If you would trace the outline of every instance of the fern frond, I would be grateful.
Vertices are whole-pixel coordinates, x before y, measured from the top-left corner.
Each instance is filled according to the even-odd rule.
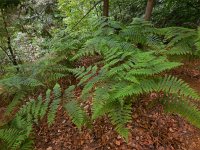
[[[7,143],[8,145],[8,147],[10,147],[15,143],[16,139],[16,135],[20,135],[20,131],[16,129],[12,129],[10,128],[8,129],[0,129],[0,139],[1,139]]]
[[[72,121],[80,130],[81,128],[87,121],[87,119],[86,115],[84,111],[77,102],[73,100],[74,101],[70,101],[65,104],[64,107],[69,114],[69,115],[72,119]]]
[[[103,87],[102,88],[98,88],[94,93],[94,97],[92,105],[92,110],[93,114],[92,115],[92,119],[96,119],[96,118],[100,117],[108,112],[109,112],[110,108],[110,105],[108,101],[110,96],[108,92],[108,89]]]
[[[109,111],[109,116],[111,119],[112,123],[116,126],[115,129],[117,132],[127,140],[128,140],[128,135],[129,133],[127,128],[125,128],[126,124],[131,121],[132,117],[131,118],[132,111],[131,113],[132,109],[131,105],[127,104],[122,105],[117,102],[117,104],[113,104],[113,109],[112,107],[110,113]]]
[[[50,124],[51,126],[53,122],[54,122],[57,110],[59,106],[61,100],[60,96],[61,98],[61,89],[59,84],[56,84],[53,89],[54,98],[50,106],[50,107],[47,118],[49,126]]]
[[[46,113],[48,109],[49,104],[51,99],[50,98],[51,94],[51,90],[49,88],[46,92],[46,98],[43,106],[41,110],[40,108],[40,113],[39,114],[40,118],[43,118]]]
[[[26,92],[21,91],[20,93],[16,93],[16,94],[11,102],[7,107],[6,114],[10,114],[19,103],[25,98]]]
[[[174,113],[179,115],[184,118],[197,127],[200,128],[200,112],[198,108],[193,104],[188,102],[189,101],[183,100],[182,100],[178,97],[176,96],[175,98],[174,96],[172,100],[167,100],[167,99],[163,101],[163,104],[166,112],[170,113]]]
[[[31,139],[27,139],[23,142],[25,143],[22,143],[21,147],[20,145],[20,150],[32,150],[33,149],[34,141]]]
[[[165,76],[164,78],[160,78],[157,84],[157,87],[154,89],[157,91],[162,91],[168,93],[174,94],[177,93],[182,96],[196,100],[199,100],[200,98],[198,93],[194,90],[186,83],[184,81],[173,76]]]

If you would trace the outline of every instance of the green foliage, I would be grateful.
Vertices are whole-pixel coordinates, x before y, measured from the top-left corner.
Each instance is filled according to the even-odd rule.
[[[43,100],[42,95],[38,96],[37,100],[32,99],[23,106],[17,114],[17,116],[23,117],[25,119],[29,122],[35,122],[37,125],[39,119],[40,121],[47,113],[47,118],[49,126],[50,125],[54,122],[57,110],[61,100],[60,98],[61,96],[61,90],[59,85],[57,83],[54,87],[53,92],[53,98],[51,103],[51,97],[50,99],[51,94],[51,90],[47,90],[46,94],[46,98],[44,103]],[[48,110],[48,114],[47,112]]]
[[[86,117],[85,113],[81,108],[79,104],[75,101],[71,101],[67,103],[64,107],[69,114],[72,119],[72,121],[80,130],[81,128],[86,122]]]
[[[199,0],[154,0],[154,6],[151,19],[153,23],[160,27],[182,26],[193,28],[196,28],[199,24],[199,15],[200,5]],[[147,0],[133,0],[135,1],[129,0],[115,0],[110,2],[110,12],[111,17],[115,18],[115,20],[121,21],[125,23],[129,23],[133,20],[131,19],[137,17],[143,18],[143,17],[145,13],[145,9],[147,4]]]
[[[153,92],[163,93],[167,95],[172,95],[177,94],[182,99],[188,99],[199,100],[200,98],[198,93],[188,86],[189,85],[182,80],[172,76],[163,76],[162,74],[166,71],[177,67],[181,65],[181,63],[169,61],[166,54],[158,54],[159,50],[157,46],[162,40],[157,39],[153,40],[154,34],[159,36],[163,32],[153,28],[148,22],[144,22],[142,29],[139,24],[143,24],[140,20],[136,20],[131,26],[121,30],[121,31],[118,35],[114,30],[105,36],[106,32],[103,32],[107,29],[102,29],[102,32],[98,32],[94,38],[87,41],[83,49],[82,49],[74,56],[73,60],[80,59],[85,56],[92,56],[101,55],[102,60],[93,65],[86,68],[84,67],[80,67],[73,69],[69,69],[70,72],[74,74],[79,81],[78,86],[83,86],[81,97],[82,99],[86,99],[89,95],[93,97],[92,108],[92,119],[97,119],[97,118],[107,114],[111,120],[117,132],[125,138],[128,139],[128,130],[126,127],[127,123],[131,120],[131,104],[143,94],[147,94]],[[71,112],[74,122],[80,119],[81,123],[77,122],[79,129],[82,122],[82,116],[78,108],[76,100],[72,99],[74,101],[71,105],[73,104],[77,111],[76,115],[74,115],[75,111]],[[177,35],[176,40],[170,39],[170,42],[176,45],[180,38]],[[189,115],[186,117],[190,121],[193,119]],[[73,110],[73,109],[68,106],[68,109]],[[179,101],[184,103],[181,104],[185,105],[184,101]],[[191,107],[188,107],[189,112]],[[182,38],[189,38],[187,36]],[[164,43],[161,44],[165,46]]]
[[[200,6],[199,0],[189,0],[191,1],[185,0],[169,0],[165,1],[156,1],[156,5],[155,5],[152,17],[152,21],[159,26],[163,27],[164,26],[183,26],[192,28],[196,28],[199,23],[199,17],[198,17]]]
[[[22,101],[25,96],[34,91],[37,89],[44,88],[51,88],[53,84],[59,80],[67,75],[67,67],[61,64],[59,58],[46,57],[39,61],[38,59],[38,62],[26,64],[19,66],[20,72],[19,70],[18,74],[10,73],[6,76],[0,80],[0,86],[4,89],[2,93],[0,93],[2,97],[2,99],[6,101],[10,100],[11,101],[8,107],[8,112],[11,112],[14,107],[18,105]]]
[[[10,128],[8,129],[0,129],[0,139],[1,139],[8,144],[6,146],[7,148],[5,149],[18,150],[16,149],[25,150],[31,150],[33,146],[33,141],[29,139],[28,138],[26,134],[24,132],[26,131],[22,129],[14,129]],[[4,148],[0,146],[2,149]]]
[[[23,149],[26,150],[31,150],[33,147],[32,135],[33,135],[32,131],[34,125],[38,125],[40,120],[47,116],[47,121],[50,126],[54,122],[57,110],[61,100],[60,98],[61,96],[61,91],[60,87],[57,83],[54,87],[52,93],[51,90],[47,90],[46,95],[45,102],[40,94],[37,99],[32,99],[27,102],[20,109],[17,113],[14,118],[10,123],[11,125],[2,129],[0,129],[0,139],[7,143],[6,145],[8,149],[19,150]],[[52,96],[54,98],[51,98],[51,94]]]
[[[117,102],[113,104],[110,111],[109,112],[109,117],[111,118],[111,122],[116,126],[115,129],[119,134],[126,138],[126,142],[128,139],[128,135],[129,133],[127,127],[126,129],[126,124],[131,121],[132,117],[131,118],[132,114],[132,112],[131,114],[132,109],[131,105],[127,105],[125,104],[123,105],[119,103],[121,102]]]
[[[65,104],[64,105],[65,110],[67,111],[69,115],[72,119],[72,121],[80,130],[82,126],[87,123],[88,119],[87,121],[87,116],[83,109],[80,106],[80,105],[76,99],[73,93],[72,93],[75,87],[73,86],[69,87],[69,88],[65,90],[65,96],[64,96],[66,100]]]
[[[94,37],[88,40],[83,48],[74,56],[72,60],[75,60],[81,57],[86,56],[94,55],[98,54],[101,55],[103,51],[107,51],[109,58],[112,53],[109,55],[110,51],[106,50],[112,48],[112,52],[115,53],[119,49],[128,50],[132,52],[139,49],[145,51],[149,51],[157,53],[155,54],[166,55],[169,59],[173,54],[173,56],[186,55],[184,56],[191,55],[199,55],[198,48],[198,44],[195,43],[198,39],[198,34],[195,29],[191,29],[180,27],[156,28],[151,23],[138,18],[134,18],[132,23],[128,26],[124,27],[116,23],[113,24],[109,22],[107,24],[107,28],[104,28],[105,22],[101,27],[96,33]]]
[[[61,98],[61,89],[59,84],[56,84],[53,90],[54,99],[51,104],[50,107],[47,119],[48,119],[48,124],[51,125],[53,124],[56,114],[58,108],[61,100],[60,96]]]
[[[44,45],[45,52],[51,52],[35,62],[23,63],[17,66],[19,70],[16,74],[16,67],[3,67],[4,76],[0,78],[0,94],[0,98],[11,101],[7,109],[8,114],[14,110],[21,102],[27,101],[19,110],[12,121],[6,126],[0,129],[0,138],[6,146],[6,149],[32,149],[34,132],[32,134],[33,126],[39,124],[41,120],[47,117],[47,122],[49,126],[53,124],[55,120],[57,110],[62,101],[63,106],[68,113],[73,123],[80,129],[84,125],[88,125],[91,121],[96,119],[105,115],[109,117],[117,132],[127,140],[129,132],[127,125],[131,120],[132,109],[132,105],[135,100],[138,100],[141,95],[156,92],[167,95],[167,100],[162,104],[169,112],[178,113],[194,124],[199,127],[199,111],[190,100],[199,100],[199,94],[191,88],[182,80],[170,75],[166,75],[168,70],[178,67],[183,64],[173,61],[169,61],[172,55],[198,55],[200,49],[199,34],[197,30],[180,27],[157,28],[151,23],[138,18],[132,19],[131,15],[135,15],[134,11],[128,16],[123,15],[133,9],[138,10],[145,7],[146,1],[131,1],[131,5],[125,10],[121,11],[119,7],[124,7],[130,4],[130,0],[125,0],[122,5],[119,0],[110,2],[115,8],[111,8],[111,17],[132,23],[126,26],[114,21],[99,20],[92,24],[97,18],[99,14],[99,5],[83,20],[73,29],[74,25],[87,13],[96,1],[89,1],[83,0],[77,1],[59,0],[58,3],[62,12],[67,16],[64,21],[67,25],[66,29],[61,30],[54,29],[49,32],[54,23],[52,17],[43,18],[35,12],[34,8],[42,8],[38,1],[37,6],[30,6],[28,10],[31,15],[36,13],[36,18],[26,17],[22,19],[24,24],[21,28],[31,31],[30,35],[46,38]],[[77,78],[78,83],[74,86],[69,87],[63,95],[60,85],[55,83],[70,73]],[[88,56],[91,57],[98,57],[101,59],[95,62],[88,67],[80,66],[74,69],[74,62],[79,61]],[[47,90],[45,96],[40,95],[35,99],[26,100],[29,94],[37,92],[42,88],[47,89],[52,89],[52,85],[55,85],[53,90]],[[84,110],[83,103],[92,97],[92,114],[90,119],[87,114],[87,110]],[[10,6],[11,1],[0,0],[0,8]],[[0,33],[3,33],[0,43],[6,43],[5,29],[0,28]],[[76,87],[81,87],[82,90],[79,98],[73,93]],[[176,10],[177,2],[166,2],[170,5],[172,10]],[[164,9],[165,2],[159,2],[159,7]],[[12,5],[20,4],[18,0],[12,2]],[[48,10],[46,5],[44,12],[52,12],[50,8]],[[33,19],[36,23],[38,27],[34,28]],[[144,13],[135,13],[139,17]],[[0,53],[2,59],[6,55]],[[10,33],[13,27],[8,27]],[[13,30],[12,38],[16,36]],[[118,12],[113,15],[112,12]],[[3,20],[0,20],[1,25]],[[169,24],[165,22],[164,25]]]
[[[165,49],[167,49],[166,54],[171,55],[189,55],[187,54],[193,55],[197,54],[197,47],[195,47],[195,42],[198,36],[197,31],[193,29],[191,29],[180,27],[167,27],[169,28],[164,28],[160,29],[162,33],[163,36],[164,34],[164,40],[166,44]]]
[[[73,28],[76,24],[89,10],[97,1],[95,0],[89,0],[91,1],[85,0],[77,0],[73,1],[67,0],[59,0],[59,8],[63,14],[67,17],[64,20],[64,24],[65,22],[68,26],[68,30],[72,30]],[[95,10],[93,9],[91,13],[83,20],[78,25],[76,28],[76,31],[78,28],[78,33],[84,32],[91,28],[90,23],[91,22],[90,20],[95,16]]]
[[[189,121],[192,124],[199,128],[200,128],[200,112],[198,108],[193,104],[192,103],[187,101],[188,100],[183,100],[179,97],[175,95],[175,96],[170,99],[170,101],[168,100],[163,99],[162,104],[163,102],[164,107],[166,112],[171,113],[178,114],[182,117]]]
[[[5,126],[4,128],[0,129],[0,138],[4,143],[5,141],[6,145],[1,145],[0,148],[3,149],[21,150],[22,149],[27,150],[31,150],[33,146],[33,142],[34,143],[31,136],[29,135],[32,135],[32,124],[24,119],[17,115],[11,122],[10,125]]]

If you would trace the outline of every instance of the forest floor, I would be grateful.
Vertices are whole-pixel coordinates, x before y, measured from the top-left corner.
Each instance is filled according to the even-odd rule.
[[[104,117],[97,120],[93,123],[93,129],[84,128],[80,131],[73,125],[69,117],[60,106],[55,122],[53,126],[49,127],[44,119],[38,127],[35,127],[35,150],[200,150],[200,130],[196,128],[187,122],[183,119],[176,115],[172,115],[164,113],[162,106],[157,105],[153,107],[149,107],[148,102],[156,98],[158,95],[154,93],[150,94],[140,98],[142,99],[133,105],[133,115],[132,113],[133,122],[128,124],[128,128],[130,129],[130,134],[128,142],[127,142],[116,133],[108,118]],[[200,93],[200,67],[200,61],[187,62],[186,64],[179,68],[169,72],[169,73],[179,77],[183,79],[191,85],[195,89]],[[0,112],[0,120],[5,109],[6,108],[1,107]],[[86,104],[87,109],[91,104]]]
[[[188,123],[183,119],[176,115],[172,115],[164,113],[162,107],[158,105],[151,108],[149,108],[147,104],[149,100],[154,99],[157,95],[153,93],[142,98],[140,102],[136,102],[133,106],[133,116],[132,114],[133,122],[127,125],[131,133],[127,142],[116,133],[113,128],[109,121],[106,117],[99,119],[92,124],[94,125],[93,129],[89,129],[85,128],[80,131],[72,124],[69,118],[62,108],[59,109],[55,123],[52,127],[48,127],[45,121],[38,127],[35,128],[36,134],[36,142],[35,149],[38,150],[135,150],[180,150],[200,150],[200,130]],[[182,67],[174,70],[169,73],[178,76],[186,81],[195,89],[200,93],[200,67],[200,61],[192,61],[194,62],[184,63],[186,64]]]

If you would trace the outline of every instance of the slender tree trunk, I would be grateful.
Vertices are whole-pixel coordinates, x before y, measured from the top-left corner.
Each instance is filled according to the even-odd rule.
[[[11,42],[11,38],[8,31],[8,26],[6,20],[5,15],[3,10],[1,10],[2,18],[3,18],[4,28],[6,33],[7,39],[7,48],[10,54],[10,57],[8,57],[12,60],[11,61],[15,67],[16,66],[18,66],[18,61],[17,63],[16,57],[12,48]],[[17,71],[19,71],[19,68],[17,67]]]
[[[13,65],[17,66],[18,65],[15,54],[14,54],[11,44],[11,39],[12,38],[8,37],[7,38],[8,49],[11,55]]]
[[[103,16],[107,18],[109,17],[109,0],[103,0]]]
[[[151,17],[153,9],[154,4],[154,0],[148,0],[147,3],[145,14],[144,19],[147,21],[151,19]]]

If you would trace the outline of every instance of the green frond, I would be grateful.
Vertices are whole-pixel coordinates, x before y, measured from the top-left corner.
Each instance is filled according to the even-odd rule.
[[[49,83],[51,81],[57,81],[62,78],[66,76],[66,74],[58,73],[53,73],[55,74],[51,74],[48,78]]]
[[[142,95],[147,93],[156,92],[162,93],[170,100],[162,102],[168,112],[179,114],[198,127],[200,127],[200,112],[193,104],[194,100],[199,100],[200,98],[198,93],[182,80],[170,75],[163,77],[163,74],[167,74],[168,70],[178,67],[182,63],[169,61],[170,55],[181,55],[196,54],[200,48],[199,36],[196,30],[179,27],[174,27],[159,29],[155,27],[149,22],[142,19],[136,18],[129,26],[125,27],[115,22],[109,22],[101,21],[95,28],[100,28],[92,34],[87,33],[83,36],[77,35],[70,35],[64,36],[63,34],[53,38],[48,46],[54,52],[33,63],[28,63],[19,65],[20,70],[17,75],[11,74],[0,80],[0,85],[4,88],[3,95],[9,93],[9,98],[14,97],[7,109],[8,113],[12,112],[17,105],[28,96],[28,93],[35,91],[37,87],[52,88],[53,84],[70,73],[76,77],[78,83],[69,87],[63,95],[60,85],[56,84],[52,90],[48,89],[45,96],[41,93],[37,98],[31,99],[26,99],[26,101],[15,115],[13,120],[4,128],[0,129],[0,139],[9,146],[7,149],[26,150],[33,149],[34,144],[32,138],[34,124],[37,125],[46,115],[48,126],[54,123],[59,106],[62,105],[68,113],[72,121],[79,129],[90,121],[82,105],[82,101],[87,99],[88,96],[92,97],[92,114],[91,119],[94,120],[104,115],[108,115],[117,132],[127,140],[129,132],[125,125],[133,119],[131,117],[132,103]],[[85,57],[86,56],[97,56],[102,59],[88,67],[79,66],[78,68],[72,68],[70,64]],[[80,97],[75,96],[76,87],[82,89]]]
[[[73,101],[71,101],[67,102],[64,106],[65,110],[69,113],[69,115],[71,118],[73,123],[74,123],[80,130],[82,126],[87,122],[87,118],[85,113],[83,109],[80,106],[74,99]]]
[[[111,109],[110,113],[109,111],[109,116],[111,119],[112,123],[116,126],[115,129],[117,132],[127,140],[128,140],[128,137],[129,133],[127,127],[126,129],[126,124],[132,120],[131,113],[132,115],[132,109],[131,105],[127,104],[122,105],[118,102],[116,102]]]
[[[156,28],[150,23],[140,19],[135,19],[131,25],[121,30],[119,34],[116,34],[112,31],[106,34],[105,31],[98,31],[98,34],[86,42],[84,48],[77,52],[73,59],[80,59],[85,56],[92,56],[96,54],[100,55],[102,59],[100,63],[102,67],[98,68],[94,65],[87,68],[81,67],[73,69],[69,69],[69,72],[73,73],[80,82],[76,86],[83,86],[80,99],[82,100],[89,95],[93,97],[92,106],[92,119],[96,119],[106,114],[108,114],[116,128],[114,129],[124,137],[128,138],[128,132],[126,125],[131,119],[131,103],[137,99],[140,95],[153,92],[162,92],[169,96],[176,93],[182,98],[186,98],[195,100],[199,100],[199,95],[185,82],[175,77],[169,76],[163,77],[159,75],[171,69],[178,67],[183,64],[176,62],[172,62],[168,60],[169,55],[176,55],[193,53],[191,46],[186,40],[195,35],[194,30],[180,29],[180,33],[176,34],[175,30],[179,32],[178,28],[162,30]],[[76,108],[79,113],[80,110],[74,96],[72,99],[73,103],[77,104]],[[82,122],[81,117],[81,121],[77,123],[80,127]],[[130,103],[128,106],[125,102]],[[76,112],[72,112],[73,116]]]
[[[55,118],[57,111],[58,108],[61,101],[61,89],[59,84],[56,84],[53,89],[54,99],[53,98],[52,102],[49,107],[50,107],[48,113],[47,118],[49,126],[50,125],[52,125],[55,119]]]
[[[7,129],[0,129],[0,139],[7,143],[8,145],[8,147],[10,147],[15,143],[16,139],[16,135],[20,135],[20,131],[16,129],[12,129],[11,128]]]
[[[165,76],[164,78],[160,78],[157,84],[157,87],[154,89],[157,91],[162,91],[166,93],[176,94],[177,93],[181,96],[182,96],[196,100],[199,100],[200,99],[199,94],[186,83],[184,81],[173,76]]]
[[[164,53],[167,55],[185,55],[189,54],[192,55],[192,51],[190,49],[183,47],[185,48],[181,47],[176,47],[169,50],[166,50]]]
[[[34,145],[34,141],[32,139],[28,139],[24,141],[24,144],[23,142],[20,148],[20,150],[32,150]]]
[[[45,101],[43,105],[42,109],[40,109],[40,113],[39,114],[40,118],[43,118],[46,113],[48,109],[51,98],[50,100],[51,92],[51,91],[49,88],[46,92],[46,96]]]
[[[11,126],[7,128],[3,129],[0,130],[0,139],[6,142],[10,148],[10,149],[17,150],[19,149],[30,150],[33,148],[33,142],[31,138],[30,140],[30,136],[32,133],[34,123],[38,124],[36,123],[41,119],[47,114],[48,122],[49,125],[51,125],[55,119],[55,115],[57,111],[57,109],[60,103],[61,97],[61,89],[59,85],[60,84],[56,84],[53,89],[53,99],[51,104],[50,105],[51,99],[51,90],[47,90],[46,95],[45,101],[43,101],[43,98],[40,94],[37,99],[31,99],[23,105],[20,109],[16,114],[14,119],[11,122]]]
[[[93,66],[95,67],[90,68],[92,69],[86,70],[87,71],[80,76],[80,74],[78,78],[82,78],[81,79],[78,85],[78,86],[82,84],[88,80],[96,74],[98,68],[96,67],[98,66]]]
[[[10,77],[5,79],[0,80],[0,84],[5,87],[10,88],[8,87],[20,89],[22,85],[23,86],[30,87],[34,87],[43,85],[41,82],[33,78],[29,78],[17,76],[12,76],[14,77]]]
[[[26,93],[22,91],[20,93],[16,93],[16,94],[11,102],[7,107],[6,114],[10,114],[19,103],[20,105],[20,103],[25,97]]]
[[[73,92],[75,88],[75,86],[73,85],[71,86],[70,86],[66,89],[64,93],[64,97],[66,101],[75,100],[76,98]]]
[[[92,105],[92,119],[95,119],[102,116],[103,115],[104,115],[109,112],[110,108],[110,105],[108,101],[110,97],[109,92],[108,94],[108,89],[103,87],[102,88],[98,88],[94,93],[94,97]]]
[[[179,97],[175,97],[171,100],[167,100],[167,99],[163,101],[163,104],[166,112],[171,113],[177,114],[189,121],[189,122],[199,128],[200,128],[200,112],[198,108],[193,104],[188,102],[189,101],[183,100],[182,101]]]
[[[34,119],[36,123],[38,122],[38,118],[40,118],[40,113],[43,102],[41,94],[39,97],[38,95],[37,103],[35,103],[34,107],[31,109],[34,111],[32,111]]]

